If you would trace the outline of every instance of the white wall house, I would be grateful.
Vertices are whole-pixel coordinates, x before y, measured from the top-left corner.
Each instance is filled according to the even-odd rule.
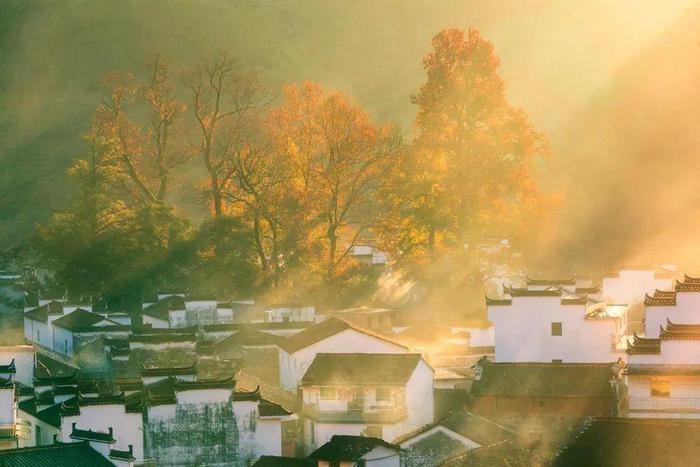
[[[318,353],[346,353],[350,352],[369,353],[409,353],[408,348],[389,340],[382,336],[355,327],[343,321],[333,318],[310,327],[286,339],[281,345],[279,366],[280,370],[280,383],[285,390],[296,391],[299,383]]]
[[[389,441],[432,422],[434,417],[433,400],[433,370],[422,358],[420,354],[398,353],[319,353],[301,380],[303,415],[305,419],[304,442],[309,449],[315,449],[331,440],[334,435],[364,435]]]
[[[268,307],[265,311],[265,322],[313,322],[315,319],[315,307],[308,305],[280,305]]]
[[[246,392],[235,391],[233,379],[198,381],[188,381],[170,378],[145,386],[145,390],[149,395],[146,408],[147,422],[144,427],[147,457],[155,460],[157,465],[178,465],[200,463],[207,465],[229,464],[234,465],[249,465],[255,459],[263,455],[282,455],[282,421],[291,419],[295,416],[277,405],[263,400],[258,391]],[[182,426],[187,426],[189,430],[183,430]]]
[[[570,295],[562,291],[561,287],[553,287],[545,289],[506,289],[506,299],[486,299],[488,318],[494,325],[495,362],[552,362],[556,361],[578,363],[613,362],[624,356],[624,335],[626,327],[624,308],[613,314],[606,308],[588,309],[586,296]]]
[[[32,386],[34,380],[35,354],[36,348],[31,345],[13,345],[11,346],[0,346],[0,364],[9,364],[13,362],[14,371],[12,374],[14,381],[21,383],[27,386]],[[8,378],[10,374],[4,374],[0,372],[0,377]]]
[[[700,324],[675,324],[668,322],[656,338],[644,338],[635,335],[628,345],[626,372],[628,416],[638,418],[700,418]]]
[[[400,446],[402,450],[401,454],[403,467],[423,467],[429,465],[439,465],[444,461],[470,450],[516,439],[518,435],[509,429],[489,419],[464,411],[455,411],[434,422],[395,440],[394,443]]]
[[[13,448],[18,446],[17,419],[17,414],[15,396],[15,387],[12,375],[7,378],[0,377],[0,448]],[[12,364],[0,366],[0,371],[8,372]]]
[[[673,286],[675,273],[673,268],[667,267],[668,268],[644,269],[624,269],[615,275],[611,275],[603,278],[601,282],[601,292],[602,298],[611,304],[629,304],[643,300],[646,294],[652,294],[656,290],[670,290]]]
[[[677,324],[695,324],[700,323],[700,279],[693,278],[686,275],[684,281],[676,283],[672,291],[662,291],[656,290],[651,296],[647,295],[644,300],[645,310],[645,337],[658,337],[661,327],[666,325],[667,320]]]
[[[68,313],[52,322],[52,340],[51,349],[69,356],[73,355],[75,349],[79,344],[76,336],[82,332],[90,332],[94,334],[99,334],[99,330],[103,330],[128,329],[118,323],[105,318],[101,315],[81,309],[77,309]]]
[[[126,406],[123,393],[111,396],[87,397],[81,397],[64,402],[61,408],[61,442],[72,442],[73,422],[80,429],[109,434],[110,430],[115,442],[110,444],[110,449],[128,450],[130,444],[133,448],[134,457],[138,460],[144,460],[143,431],[143,420],[139,405],[134,407]]]
[[[47,348],[53,349],[53,331],[52,322],[64,316],[63,303],[56,301],[49,301],[29,310],[24,313],[24,333],[25,337],[28,341]]]
[[[318,467],[353,467],[360,466],[397,467],[401,466],[400,447],[377,438],[359,436],[337,435],[314,452],[308,457],[316,462]]]

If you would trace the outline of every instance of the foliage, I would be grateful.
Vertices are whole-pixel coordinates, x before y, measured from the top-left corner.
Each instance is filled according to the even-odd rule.
[[[483,281],[483,266],[492,250],[504,239],[514,242],[525,237],[554,200],[540,193],[532,174],[535,157],[547,155],[548,150],[544,135],[533,127],[522,110],[512,106],[505,96],[505,84],[498,72],[499,61],[491,44],[475,30],[464,31],[453,29],[442,31],[432,39],[432,50],[423,61],[428,79],[411,99],[418,107],[416,125],[419,134],[392,173],[393,182],[384,199],[389,206],[382,227],[385,243],[398,260],[422,275],[422,279],[471,290]]]
[[[142,80],[129,73],[110,73],[105,80],[110,95],[98,107],[86,139],[91,148],[88,158],[78,161],[71,171],[76,190],[69,206],[38,231],[37,244],[60,278],[75,292],[136,295],[165,283],[220,294],[262,294],[282,300],[313,296],[316,303],[340,307],[371,299],[382,271],[351,259],[355,246],[368,243],[387,250],[399,276],[420,281],[425,290],[450,288],[478,290],[479,283],[508,261],[553,201],[540,193],[532,173],[535,159],[548,151],[544,136],[530,124],[524,112],[508,103],[492,45],[475,31],[445,30],[433,38],[433,49],[423,62],[428,78],[411,100],[418,106],[417,137],[405,146],[395,126],[374,122],[360,105],[344,95],[311,82],[286,85],[276,106],[259,76],[222,53],[188,68],[175,84],[163,59],[158,55],[149,63],[150,76]],[[201,212],[208,210],[211,217],[192,231],[168,194],[182,165],[190,169]]]

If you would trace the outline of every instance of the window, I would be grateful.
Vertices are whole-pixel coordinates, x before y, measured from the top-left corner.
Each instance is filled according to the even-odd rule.
[[[652,397],[670,397],[670,383],[668,379],[662,378],[652,378],[650,381],[650,389]]]
[[[320,397],[321,399],[330,400],[335,400],[337,396],[336,395],[336,388],[332,387],[321,387],[320,390]]]
[[[37,330],[37,342],[41,341],[40,340],[40,332],[41,331]]]
[[[552,363],[561,363],[564,361],[561,359],[552,359]]]
[[[312,445],[315,444],[315,425],[312,421],[310,424],[309,437],[310,435],[310,442]]]
[[[391,397],[391,393],[390,388],[377,388],[376,391],[376,400],[379,401],[390,401]]]
[[[38,425],[36,425],[35,428],[35,444],[36,446],[40,446],[42,445],[41,438],[41,427]]]
[[[367,425],[366,429],[364,431],[364,435],[368,437],[382,438],[383,433],[382,432],[382,426],[380,425]]]
[[[554,336],[562,336],[562,323],[560,322],[552,322],[551,325],[551,335]]]
[[[64,345],[65,353],[68,353],[68,341],[66,338],[64,341]]]

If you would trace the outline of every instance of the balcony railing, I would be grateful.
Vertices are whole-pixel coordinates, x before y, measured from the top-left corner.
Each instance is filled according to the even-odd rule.
[[[407,418],[407,409],[405,405],[383,408],[347,409],[348,410],[330,410],[320,409],[318,405],[314,404],[305,404],[303,410],[306,415],[320,422],[338,422],[361,423],[393,423]]]
[[[637,398],[629,397],[628,406],[630,415],[647,416],[653,417],[690,418],[700,418],[700,398],[666,398],[662,397],[642,398]]]
[[[3,423],[0,423],[0,439],[12,438],[17,435],[17,427],[15,423],[11,422],[7,422]]]

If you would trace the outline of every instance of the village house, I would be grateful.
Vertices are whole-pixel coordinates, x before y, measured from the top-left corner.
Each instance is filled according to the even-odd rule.
[[[627,387],[627,413],[629,417],[650,418],[700,418],[700,324],[676,324],[667,320],[666,326],[661,328],[658,337],[648,338],[635,335],[628,345],[628,362],[625,370]]]
[[[368,265],[384,266],[387,263],[388,257],[387,253],[373,246],[364,244],[353,245],[349,253],[349,256],[360,263]]]
[[[610,309],[603,304],[589,308],[586,294],[573,294],[560,284],[546,287],[521,289],[506,287],[504,291],[506,297],[497,299],[486,298],[488,318],[495,326],[495,362],[540,362],[591,363],[614,362],[624,355],[626,323],[625,309]]]
[[[472,411],[476,414],[488,417],[518,416],[522,417],[541,416],[570,417],[599,416],[615,416],[619,414],[618,400],[620,396],[621,384],[619,376],[620,368],[617,364],[603,363],[493,363],[484,358],[476,366],[474,381],[471,389]]]
[[[264,321],[269,323],[286,322],[314,322],[316,317],[315,311],[315,307],[310,305],[292,304],[278,304],[266,308],[264,312]]]
[[[324,311],[323,314],[327,317],[334,317],[348,322],[356,326],[378,332],[392,332],[392,310],[384,308],[374,308],[363,306],[361,307],[349,308],[337,310]]]
[[[366,466],[391,467],[400,467],[400,447],[375,437],[339,435],[334,435],[331,439],[308,456],[318,462],[318,467],[347,467]]]
[[[249,304],[245,302],[219,302],[215,296],[207,295],[194,295],[179,291],[161,291],[153,301],[144,302],[142,309],[143,324],[150,325],[155,328],[168,328],[189,327],[195,325],[205,325],[233,323],[239,309],[247,309]]]
[[[420,354],[398,353],[319,353],[315,358],[302,379],[301,386],[305,427],[305,444],[312,449],[326,443],[336,434],[369,436],[391,441],[400,436],[432,422],[434,418],[433,405],[433,370],[422,358]]]
[[[673,286],[676,274],[675,267],[671,266],[661,266],[656,268],[622,269],[618,273],[605,275],[601,281],[601,289],[600,294],[604,300],[611,304],[624,305],[642,301],[646,294],[651,294],[656,290],[671,290]]]
[[[56,351],[64,354],[70,356],[74,354],[75,349],[87,340],[106,333],[113,332],[120,336],[126,337],[129,331],[129,327],[107,319],[99,314],[78,308],[78,309],[68,313],[52,322],[53,340],[51,348]]]
[[[465,411],[453,412],[442,418],[417,430],[400,437],[393,442],[401,447],[402,467],[431,467],[441,462],[459,455],[467,451],[508,440],[514,440],[518,437],[513,431],[493,421]]]
[[[645,315],[644,324],[645,337],[658,338],[661,327],[666,325],[667,320],[677,324],[700,324],[700,279],[684,275],[683,281],[678,281],[671,288],[662,290],[654,290],[651,295],[647,294],[644,300]]]
[[[330,318],[288,338],[280,344],[280,383],[283,388],[289,391],[296,391],[302,378],[318,353],[347,353],[351,352],[372,353],[405,353],[410,352],[408,348],[392,341],[385,337],[366,330],[355,327],[346,322],[334,318]]]

